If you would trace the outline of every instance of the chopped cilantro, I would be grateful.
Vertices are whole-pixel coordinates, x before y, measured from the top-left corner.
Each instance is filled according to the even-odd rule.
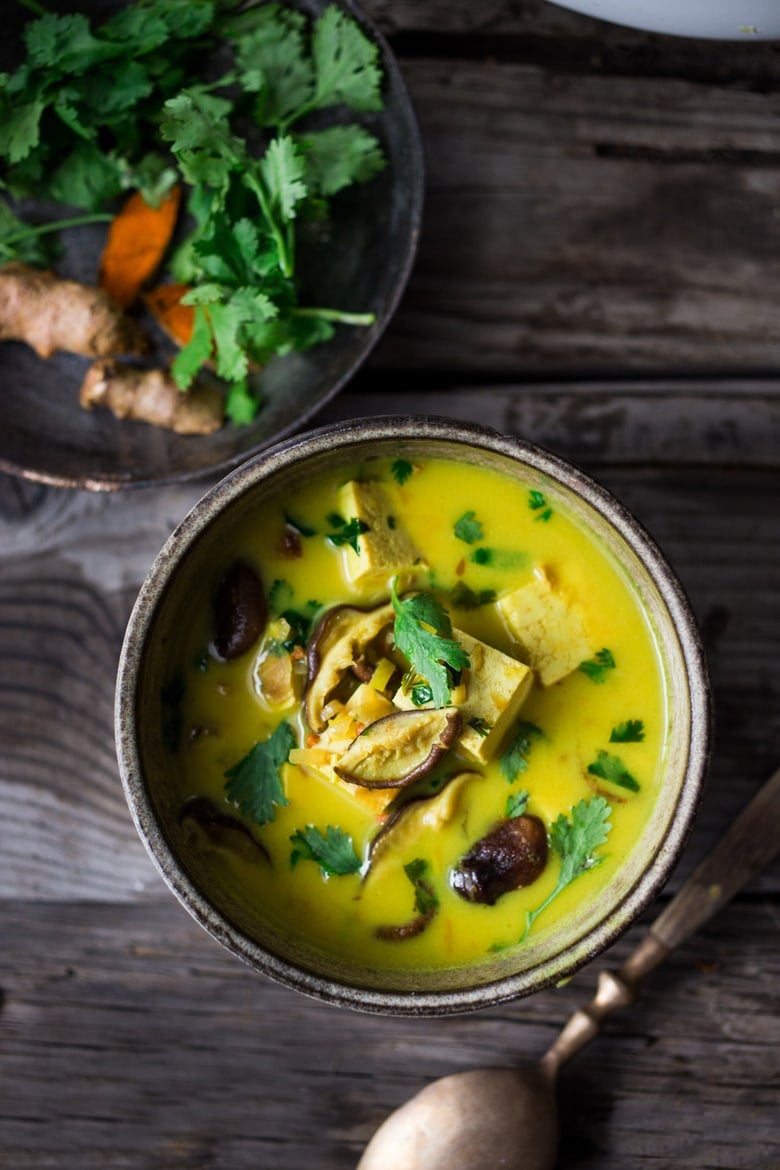
[[[460,540],[468,544],[474,544],[483,539],[483,530],[481,522],[477,519],[475,511],[471,510],[463,514],[454,525],[454,534]]]
[[[391,530],[395,530],[397,525],[395,517],[392,515],[388,515],[386,519],[387,527]]]
[[[496,590],[488,589],[476,591],[460,580],[450,592],[449,599],[452,606],[464,610],[472,610],[493,603],[496,598]]]
[[[644,725],[642,720],[628,720],[617,725],[612,729],[610,736],[610,742],[619,743],[642,742],[645,737]]]
[[[516,818],[523,815],[526,810],[529,798],[529,794],[527,790],[523,789],[509,794],[506,801],[505,814],[508,819]]]
[[[360,556],[359,536],[369,531],[369,525],[355,516],[348,521],[334,513],[328,517],[328,521],[334,526],[335,530],[325,535],[327,542],[334,547],[341,547],[348,545]]]
[[[479,717],[474,717],[468,721],[468,725],[477,732],[480,736],[484,738],[488,736],[494,725]]]
[[[546,498],[542,492],[537,490],[529,490],[529,508],[538,513],[534,520],[547,522],[553,514],[553,510],[548,504]]]
[[[340,876],[356,872],[360,869],[362,863],[355,852],[352,838],[339,827],[327,825],[324,836],[319,829],[312,825],[308,825],[302,830],[298,830],[289,838],[295,847],[290,854],[291,869],[301,860],[310,860],[316,862],[325,876]]]
[[[637,792],[641,789],[638,781],[632,776],[619,757],[611,755],[605,751],[599,750],[596,761],[590,764],[587,769],[588,773],[631,791]]]
[[[281,767],[287,761],[290,751],[295,745],[295,738],[291,727],[286,723],[280,723],[267,741],[257,742],[245,757],[225,772],[226,781],[225,790],[227,797],[237,805],[242,813],[262,826],[274,819],[276,805],[283,806],[288,804],[280,776]]]
[[[520,775],[528,769],[528,756],[531,750],[533,739],[544,734],[538,726],[528,721],[522,721],[517,724],[516,734],[513,739],[500,758],[499,765],[501,773],[510,784]]]
[[[494,551],[486,547],[479,547],[472,552],[470,559],[473,563],[481,565],[489,565],[492,561]]]
[[[550,844],[560,859],[560,869],[557,882],[553,890],[535,910],[527,912],[524,931],[520,941],[525,938],[535,921],[558,895],[577,877],[600,864],[605,858],[595,855],[595,849],[606,842],[611,828],[611,807],[603,797],[595,796],[588,801],[582,800],[572,808],[570,819],[561,813],[550,828]]]
[[[608,648],[604,648],[596,653],[594,659],[586,660],[581,663],[578,668],[581,672],[587,675],[593,682],[600,684],[605,681],[608,671],[616,667],[616,662],[611,652]]]
[[[398,599],[394,582],[391,587],[391,601],[395,612],[394,637],[396,647],[409,661],[415,672],[430,685],[434,705],[439,708],[449,704],[452,674],[469,666],[470,662],[467,652],[452,636],[451,621],[446,611],[431,594],[422,592],[405,599]]]
[[[413,465],[405,459],[399,458],[392,463],[391,468],[391,472],[396,481],[400,485],[404,485],[413,473]]]
[[[307,538],[314,537],[317,533],[316,529],[303,523],[285,512],[284,517],[286,524],[295,529],[302,537]]]
[[[412,703],[417,707],[421,707],[433,700],[433,692],[430,686],[426,683],[417,683],[412,686],[410,690],[410,695]]]
[[[420,914],[426,915],[435,912],[439,906],[439,899],[429,880],[429,862],[422,858],[417,858],[404,866],[404,872],[414,887],[415,893],[415,910]]]

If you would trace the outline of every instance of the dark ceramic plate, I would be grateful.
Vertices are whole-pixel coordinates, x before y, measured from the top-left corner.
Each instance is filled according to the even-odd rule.
[[[259,375],[264,404],[255,421],[245,428],[228,425],[212,436],[181,437],[142,423],[116,420],[104,410],[88,412],[78,406],[78,391],[89,361],[62,353],[45,362],[19,342],[0,344],[3,422],[0,432],[0,469],[61,487],[113,490],[224,473],[274,441],[296,430],[349,381],[377,342],[395,309],[411,269],[418,239],[423,195],[422,152],[417,124],[406,87],[388,45],[350,1],[340,0],[380,48],[384,79],[385,109],[367,122],[381,142],[388,161],[387,169],[370,184],[346,191],[333,200],[329,239],[309,246],[304,273],[308,301],[376,314],[375,325],[362,329],[339,326],[334,339],[307,352],[277,359]],[[93,284],[104,236],[99,227],[81,229],[65,238],[66,252],[57,271]],[[17,4],[7,20],[16,24],[0,53],[0,69],[13,68],[10,45],[20,46],[18,31],[30,14]],[[86,2],[47,6],[52,9],[94,11],[102,20],[116,4]],[[327,6],[325,0],[310,0],[298,6],[315,16]],[[171,352],[161,340],[161,360],[169,360]]]

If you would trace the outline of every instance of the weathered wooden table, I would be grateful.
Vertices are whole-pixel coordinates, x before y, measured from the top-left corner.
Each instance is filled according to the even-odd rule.
[[[416,101],[427,152],[427,213],[418,264],[400,311],[372,364],[318,421],[382,412],[431,412],[478,420],[545,444],[580,463],[619,494],[658,539],[682,577],[702,626],[713,675],[718,730],[711,779],[696,827],[670,891],[780,760],[780,94],[780,46],[714,44],[650,37],[576,17],[536,0],[373,0],[368,6],[391,38]],[[349,1170],[379,1119],[430,1079],[452,1071],[539,1055],[572,1009],[591,996],[597,968],[618,962],[640,935],[641,925],[568,985],[492,1011],[436,1021],[366,1018],[308,1000],[257,977],[200,931],[163,886],[135,835],[120,789],[112,744],[113,679],[122,630],[133,596],[154,553],[205,484],[105,497],[72,494],[9,478],[0,482],[0,922],[0,1165],[16,1170],[225,1168]],[[652,977],[639,1004],[610,1021],[604,1035],[566,1070],[561,1091],[566,1125],[559,1167],[780,1168],[780,870],[775,866]]]

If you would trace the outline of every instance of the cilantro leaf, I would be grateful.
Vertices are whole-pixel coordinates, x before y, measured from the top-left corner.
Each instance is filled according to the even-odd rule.
[[[386,167],[386,161],[377,139],[363,127],[353,124],[332,126],[320,131],[310,132],[299,140],[304,155],[307,184],[311,194],[329,197],[353,183],[363,183],[372,179]]]
[[[548,522],[553,514],[552,508],[548,506],[546,498],[542,492],[537,490],[529,490],[529,508],[533,511],[539,512],[535,519],[538,521]]]
[[[479,717],[476,716],[468,721],[468,726],[475,730],[480,737],[485,738],[488,736],[494,725]]]
[[[174,380],[180,389],[185,389],[191,385],[202,366],[210,359],[213,348],[213,339],[205,309],[198,305],[195,310],[191,340],[181,349],[172,363],[171,372]]]
[[[416,674],[429,683],[436,708],[446,706],[450,700],[451,675],[471,665],[468,654],[458,642],[451,637],[452,628],[449,616],[432,594],[420,593],[404,599],[398,599],[394,582],[391,588],[391,600],[395,612],[394,637],[396,647],[409,661]]]
[[[235,425],[244,425],[252,422],[256,415],[260,404],[259,399],[250,386],[247,378],[230,383],[225,399],[225,413],[228,419]]]
[[[335,513],[328,516],[328,520],[337,530],[326,534],[326,541],[333,547],[341,547],[348,545],[360,556],[359,536],[370,530],[368,524],[356,517],[351,518],[348,522]]]
[[[283,806],[288,804],[280,776],[280,769],[287,760],[291,749],[295,746],[295,736],[288,723],[280,723],[268,740],[256,743],[247,755],[224,773],[227,780],[225,791],[228,798],[236,803],[242,813],[261,826],[274,819],[276,805]]]
[[[527,912],[524,931],[520,941],[524,939],[535,921],[561,892],[580,875],[597,866],[604,860],[603,856],[595,856],[595,850],[607,840],[611,827],[611,807],[603,797],[595,796],[588,801],[582,800],[572,808],[570,819],[561,813],[550,828],[550,844],[560,858],[560,868],[557,882],[553,890],[535,910]]]
[[[257,124],[266,127],[285,127],[312,99],[314,88],[314,67],[307,54],[303,36],[304,20],[301,13],[272,4],[257,10],[252,28],[243,32],[236,40],[236,59],[239,81],[246,92],[258,94],[252,110]]]
[[[542,737],[544,733],[540,728],[531,722],[522,721],[517,724],[517,730],[515,736],[500,758],[499,765],[501,773],[510,784],[520,775],[528,769],[528,758],[534,737]]]
[[[604,648],[597,652],[594,659],[586,660],[581,663],[578,667],[579,671],[587,675],[593,682],[600,684],[605,681],[608,671],[616,667],[616,663],[611,651],[607,648]]]
[[[430,866],[428,860],[421,858],[417,858],[404,866],[404,872],[414,887],[415,893],[414,909],[421,915],[430,915],[439,908],[439,899],[429,879]]]
[[[399,458],[394,461],[391,466],[391,472],[397,483],[403,486],[413,473],[413,465],[405,459]]]
[[[315,72],[315,92],[310,107],[320,109],[331,105],[343,103],[360,112],[376,111],[382,108],[380,89],[381,75],[378,65],[378,47],[363,34],[357,23],[349,18],[334,5],[330,5],[315,24],[312,37],[312,50]]]
[[[307,187],[304,181],[306,170],[306,162],[302,150],[290,136],[279,136],[272,139],[260,164],[260,172],[265,184],[272,212],[277,210],[284,223],[288,223],[296,217],[298,204],[307,196]]]
[[[496,598],[496,590],[488,589],[475,591],[460,580],[449,593],[450,603],[456,608],[463,610],[472,610],[493,603]]]
[[[631,719],[620,723],[613,728],[610,735],[610,742],[621,743],[638,742],[642,742],[645,737],[644,725],[642,720]]]
[[[298,830],[289,837],[295,847],[290,856],[291,869],[301,860],[311,860],[318,864],[324,876],[339,876],[357,872],[362,864],[355,851],[352,838],[340,828],[327,824],[325,834],[313,825],[308,825],[302,830]]]
[[[509,794],[506,801],[505,814],[508,819],[510,819],[524,815],[526,810],[529,798],[529,794],[527,790],[523,789]]]
[[[476,519],[476,512],[472,510],[464,513],[454,525],[454,534],[460,540],[468,544],[473,544],[483,539],[483,529],[480,521]]]
[[[634,792],[638,792],[640,788],[639,782],[632,776],[619,757],[611,755],[605,751],[599,750],[596,761],[590,764],[587,769],[588,773]]]

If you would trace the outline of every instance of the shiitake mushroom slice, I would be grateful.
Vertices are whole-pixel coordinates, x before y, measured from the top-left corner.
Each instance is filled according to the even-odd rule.
[[[462,718],[457,707],[443,707],[395,711],[369,724],[351,743],[334,767],[334,771],[342,780],[368,788],[403,788],[429,774],[457,738],[462,726]]]
[[[247,562],[235,561],[221,579],[213,599],[214,638],[213,642],[217,655],[224,660],[231,660],[239,657],[252,648],[264,630],[268,619],[268,605],[261,581],[256,571]]]
[[[325,613],[314,629],[307,645],[307,684],[304,703],[307,722],[314,732],[321,733],[328,724],[323,715],[323,709],[338,687],[347,671],[365,658],[367,649],[394,619],[392,604],[388,603],[368,610],[348,605],[337,606]]]
[[[439,791],[433,795],[417,796],[407,800],[393,812],[370,843],[369,850],[369,864],[364,876],[364,880],[378,872],[383,861],[395,855],[406,854],[418,840],[429,834],[436,834],[443,825],[453,820],[461,811],[461,798],[464,790],[470,783],[482,780],[481,774],[469,771],[453,773]]]
[[[265,847],[240,820],[219,810],[208,797],[200,796],[188,799],[182,807],[179,814],[179,819],[182,824],[191,819],[203,832],[211,844],[228,849],[243,859],[252,862],[262,859],[270,864],[271,858]]]
[[[546,828],[541,819],[533,815],[524,814],[504,821],[479,840],[451,872],[450,883],[453,889],[467,901],[492,905],[507,892],[529,885],[539,877],[547,864],[548,844]]]

